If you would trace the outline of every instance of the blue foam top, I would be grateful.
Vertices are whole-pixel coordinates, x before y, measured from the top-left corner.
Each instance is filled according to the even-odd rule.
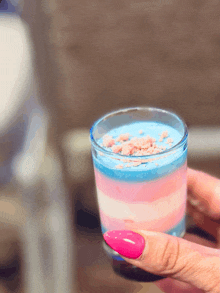
[[[182,136],[177,130],[170,126],[157,122],[140,122],[135,122],[118,127],[106,133],[116,139],[121,133],[129,133],[133,137],[143,137],[147,135],[156,139],[156,144],[159,146],[165,146],[169,152],[165,151],[156,155],[141,157],[145,159],[153,158],[153,162],[147,162],[138,166],[127,168],[125,163],[119,160],[127,157],[119,156],[113,153],[101,155],[93,150],[93,157],[94,165],[100,172],[106,176],[117,180],[138,182],[154,180],[167,175],[173,172],[180,167],[186,162],[187,154],[187,140],[184,141],[177,147],[182,138]],[[166,130],[168,131],[169,137],[173,139],[173,147],[165,143],[166,139],[163,140],[163,142],[159,142],[159,134]],[[124,168],[120,169],[115,168],[119,164],[125,166]],[[99,138],[98,145],[102,145],[103,138]],[[135,160],[135,156],[130,156],[130,160]],[[138,133],[141,129],[143,133]],[[108,150],[110,149],[106,148],[104,149]]]

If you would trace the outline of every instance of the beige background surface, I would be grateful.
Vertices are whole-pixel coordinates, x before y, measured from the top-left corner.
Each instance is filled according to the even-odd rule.
[[[137,105],[146,105],[166,108],[174,110],[184,118],[188,124],[211,125],[220,124],[220,99],[219,95],[220,73],[219,63],[220,55],[219,45],[220,41],[219,31],[220,27],[219,20],[220,4],[218,0],[202,1],[188,0],[184,1],[176,0],[130,1],[104,1],[96,0],[90,1],[84,0],[80,1],[49,0],[38,3],[37,12],[29,21],[34,25],[34,21],[41,22],[41,26],[34,28],[39,34],[34,36],[37,47],[37,56],[39,72],[48,93],[47,102],[60,113],[56,119],[62,121],[60,126],[64,129],[81,126],[89,127],[94,120],[102,114],[119,107],[127,107]]]

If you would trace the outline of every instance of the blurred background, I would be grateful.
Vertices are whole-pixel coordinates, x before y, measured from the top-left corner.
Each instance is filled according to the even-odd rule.
[[[103,114],[119,108],[134,106],[145,106],[158,107],[174,111],[184,119],[189,128],[189,166],[220,177],[220,25],[219,20],[220,4],[218,0],[203,1],[189,0],[153,0],[149,1],[123,0],[102,1],[98,0],[38,0],[0,0],[0,112],[0,232],[0,292],[44,292],[44,288],[54,288],[49,292],[161,292],[152,284],[136,283],[122,279],[114,274],[101,246],[101,236],[90,151],[89,130],[93,122]],[[42,284],[42,288],[33,288],[33,284]]]

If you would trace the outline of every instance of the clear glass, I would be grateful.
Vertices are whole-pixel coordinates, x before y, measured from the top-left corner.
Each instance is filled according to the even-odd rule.
[[[184,235],[185,229],[186,187],[187,155],[187,140],[188,134],[186,124],[175,114],[161,109],[140,107],[138,108],[130,108],[121,110],[108,114],[97,121],[91,129],[90,134],[95,175],[102,230],[103,233],[110,230],[133,230],[140,229],[157,231],[180,237]],[[120,152],[116,153],[110,147],[103,146],[103,139],[109,134],[117,145],[117,138],[123,129],[130,134],[130,138],[135,137],[143,138],[149,135],[154,138],[154,145],[161,147],[160,152],[147,155],[124,155]],[[114,271],[119,274],[129,279],[140,281],[155,281],[163,278],[146,272],[127,263],[103,241],[104,248],[112,261]],[[161,138],[161,133],[165,134],[165,138]]]

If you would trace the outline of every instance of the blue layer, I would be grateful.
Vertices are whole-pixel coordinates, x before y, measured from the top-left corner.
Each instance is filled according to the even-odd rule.
[[[170,235],[178,237],[183,236],[182,234],[185,232],[185,224],[186,218],[184,217],[175,227],[170,230],[166,232],[165,233]],[[114,255],[109,252],[107,252],[109,256],[116,260],[120,261],[124,261],[124,259],[119,256]],[[101,225],[102,231],[103,234],[108,231],[110,230],[106,229],[103,225]]]
[[[93,150],[93,156],[94,166],[104,175],[113,179],[123,181],[135,182],[150,181],[167,175],[173,172],[180,167],[186,162],[187,152],[187,142],[186,140],[179,145],[177,149],[171,147],[167,144],[165,138],[161,143],[159,140],[160,134],[164,131],[168,131],[168,137],[173,139],[173,146],[178,145],[183,137],[183,134],[173,127],[160,122],[150,121],[136,121],[119,126],[109,130],[106,134],[110,135],[114,140],[115,138],[118,145],[117,138],[120,134],[129,133],[133,137],[142,138],[148,135],[156,139],[156,145],[166,147],[170,152],[161,153],[155,156],[149,156],[142,158],[145,159],[154,158],[154,161],[145,163],[135,167],[126,167],[127,164],[122,161],[123,156],[119,156],[113,153],[109,154],[100,155],[100,153]],[[103,142],[103,137],[100,137],[97,141],[100,146]],[[124,159],[135,160],[135,156],[131,156],[129,157],[124,157]],[[116,165],[123,165],[124,169],[117,169]],[[103,147],[108,151],[111,149]],[[143,133],[138,133],[141,129]]]
[[[165,158],[155,161],[149,163],[145,163],[140,165],[136,167],[119,169],[114,167],[122,162],[110,158],[98,155],[97,158],[93,156],[93,160],[95,168],[96,168],[104,175],[108,177],[118,181],[139,182],[154,180],[165,176],[172,173],[182,166],[183,166],[186,161],[187,157],[187,145],[183,151],[181,148],[181,152],[177,150],[175,153]],[[158,166],[155,165],[157,162]]]

